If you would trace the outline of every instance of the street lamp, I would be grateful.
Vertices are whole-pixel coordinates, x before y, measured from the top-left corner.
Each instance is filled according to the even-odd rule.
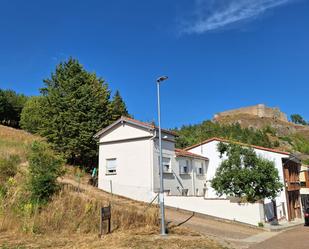
[[[160,183],[160,187],[159,200],[161,215],[161,235],[166,235],[165,224],[165,218],[164,199],[164,191],[163,176],[163,172],[162,153],[162,146],[161,127],[161,119],[160,100],[160,83],[168,79],[168,77],[166,76],[161,76],[156,80],[157,84],[157,94],[158,114],[158,120],[159,140],[159,165]]]

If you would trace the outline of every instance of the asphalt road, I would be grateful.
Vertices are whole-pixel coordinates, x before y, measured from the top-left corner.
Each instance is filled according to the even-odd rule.
[[[277,235],[260,243],[256,244],[250,246],[249,249],[309,249],[309,226],[305,227],[306,226],[297,226],[297,227],[280,233]]]

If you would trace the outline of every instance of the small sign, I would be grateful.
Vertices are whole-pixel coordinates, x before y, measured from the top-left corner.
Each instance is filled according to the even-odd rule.
[[[108,229],[107,233],[110,233],[111,231],[111,206],[109,203],[109,206],[103,207],[101,207],[100,214],[100,232],[99,236],[100,238],[103,234],[103,223],[106,219],[108,221],[107,226],[108,224]]]
[[[110,219],[111,217],[111,207],[110,205],[106,207],[102,207],[101,210],[101,216],[103,221],[106,220]]]

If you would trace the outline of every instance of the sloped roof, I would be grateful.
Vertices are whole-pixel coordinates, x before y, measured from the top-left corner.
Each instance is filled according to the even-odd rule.
[[[152,130],[158,130],[158,127],[151,123],[148,123],[133,119],[128,117],[123,116],[121,117],[113,123],[105,128],[104,128],[98,132],[94,135],[94,138],[98,138],[104,133],[119,123],[124,122],[126,122],[140,127]],[[178,136],[177,133],[174,132],[169,130],[163,129],[161,127],[161,131],[165,133],[170,134],[174,136]]]
[[[193,153],[180,149],[175,149],[176,156],[179,157],[187,157],[199,159],[205,160],[209,160],[208,158],[197,154]]]
[[[247,144],[239,142],[229,140],[221,138],[215,137],[209,139],[202,141],[203,142],[191,146],[184,149],[184,150],[188,151],[189,150],[197,147],[201,145],[206,144],[213,141],[217,141],[229,143],[239,144],[239,145],[253,148],[257,149],[271,152],[281,154],[290,156],[291,154],[291,153],[278,150],[270,148],[259,146]]]

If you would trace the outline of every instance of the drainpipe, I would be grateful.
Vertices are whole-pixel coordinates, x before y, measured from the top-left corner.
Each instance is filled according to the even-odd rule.
[[[153,153],[154,147],[154,143],[150,143],[150,156],[151,170],[150,174],[151,180],[151,191],[154,192],[153,174],[154,166],[154,162],[153,164],[154,160]],[[157,134],[156,129],[154,129],[154,134],[149,140],[149,142],[154,140],[156,138]]]
[[[194,159],[189,159],[191,160],[192,170],[192,182],[193,194],[195,197],[196,193],[195,182],[196,174],[194,162]]]

